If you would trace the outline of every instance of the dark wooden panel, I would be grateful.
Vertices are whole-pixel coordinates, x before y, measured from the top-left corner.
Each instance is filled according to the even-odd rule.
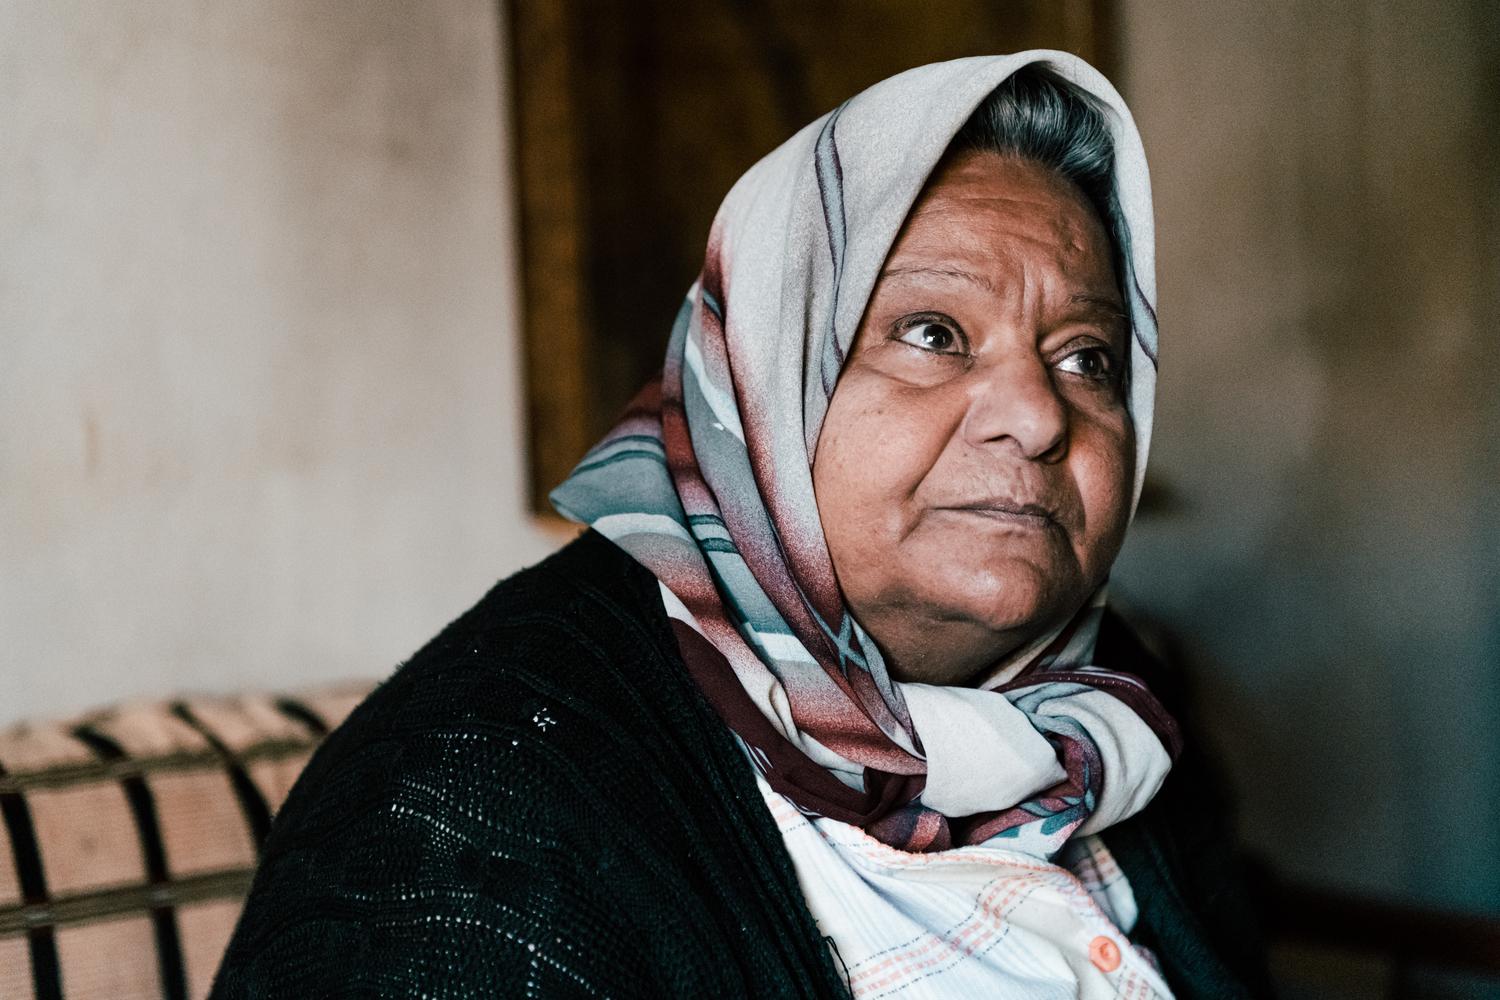
[[[1106,0],[991,2],[975,0],[706,0],[688,5],[660,0],[513,0],[510,7],[523,269],[523,312],[533,504],[545,512],[545,495],[608,428],[635,390],[659,368],[671,319],[700,266],[709,223],[722,197],[745,169],[799,128],[861,89],[911,66],[963,56],[1046,47],[1070,50],[1111,72]]]

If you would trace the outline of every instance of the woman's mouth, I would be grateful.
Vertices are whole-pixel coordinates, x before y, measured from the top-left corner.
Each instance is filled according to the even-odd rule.
[[[967,504],[947,506],[938,509],[970,515],[1019,527],[1050,530],[1060,528],[1056,515],[1049,509],[1036,503],[1020,502],[1007,499],[992,499]]]

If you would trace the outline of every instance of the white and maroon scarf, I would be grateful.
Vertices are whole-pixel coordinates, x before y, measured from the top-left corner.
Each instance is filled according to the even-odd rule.
[[[729,192],[712,226],[704,266],[675,322],[662,375],[641,392],[622,419],[551,496],[559,512],[608,536],[656,575],[688,668],[706,697],[747,748],[769,784],[807,813],[848,821],[898,849],[925,852],[1002,837],[1019,849],[1050,858],[1072,834],[1102,829],[1142,809],[1162,782],[1177,748],[1176,726],[1138,679],[1089,666],[1104,596],[1096,593],[1067,626],[994,667],[980,688],[897,683],[888,674],[880,652],[845,606],[825,543],[813,490],[812,457],[831,395],[887,252],[931,171],[975,107],[1000,83],[1026,63],[1044,63],[1106,104],[1116,147],[1115,189],[1127,233],[1122,279],[1133,329],[1128,400],[1137,444],[1135,497],[1139,496],[1151,432],[1157,354],[1153,227],[1147,166],[1131,116],[1114,88],[1090,66],[1065,52],[1035,51],[923,66],[877,84],[802,130],[749,170]]]

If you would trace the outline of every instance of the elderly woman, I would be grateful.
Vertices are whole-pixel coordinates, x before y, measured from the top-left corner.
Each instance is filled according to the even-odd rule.
[[[1139,496],[1150,435],[1157,352],[1151,211],[1145,161],[1131,118],[1113,87],[1076,57],[1035,52],[922,67],[877,85],[800,132],[749,171],[728,195],[709,235],[703,270],[675,322],[663,372],[553,496],[557,509],[592,529],[549,560],[504,582],[420,652],[327,741],[284,806],[217,984],[215,996],[1236,997],[1263,993],[1254,939],[1202,776],[1185,770],[1176,724],[1147,686],[1152,664],[1104,607],[1104,584]]]

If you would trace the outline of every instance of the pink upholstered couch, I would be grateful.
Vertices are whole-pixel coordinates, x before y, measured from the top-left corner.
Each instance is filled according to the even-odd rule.
[[[374,686],[362,682],[285,695],[238,696],[123,705],[65,721],[21,724],[0,733],[0,998],[53,998],[115,1000],[205,997],[253,874],[258,846],[270,820],[318,743]]]

